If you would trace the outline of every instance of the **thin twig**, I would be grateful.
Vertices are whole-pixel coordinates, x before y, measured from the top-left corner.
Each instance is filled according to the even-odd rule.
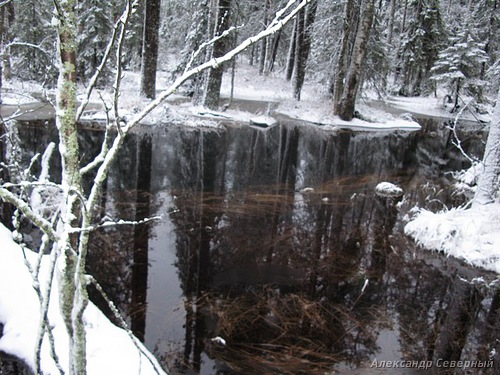
[[[106,302],[108,306],[117,320],[120,326],[127,334],[140,353],[148,360],[153,367],[156,373],[159,374],[163,373],[162,368],[158,369],[156,362],[151,358],[151,354],[146,351],[137,338],[130,329],[116,306],[107,295],[102,287],[93,276],[87,275],[88,282],[93,284]]]

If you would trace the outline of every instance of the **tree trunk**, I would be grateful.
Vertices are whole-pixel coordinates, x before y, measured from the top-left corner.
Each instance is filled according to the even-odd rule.
[[[150,227],[148,223],[134,226],[134,241],[133,262],[131,266],[131,303],[132,307],[130,327],[135,336],[144,343],[146,324],[148,275],[149,249],[149,237]],[[142,137],[137,143],[138,148],[137,153],[138,166],[136,196],[136,204],[135,221],[140,221],[150,217],[150,211],[151,201],[150,196],[151,186],[152,142],[151,137]]]
[[[389,9],[388,29],[387,44],[392,48],[394,29],[395,8],[395,1],[397,0],[390,0]]]
[[[286,71],[286,81],[290,81],[293,75],[293,73],[295,62],[295,57],[296,53],[295,52],[297,36],[297,15],[294,22],[292,34],[289,47],[287,62]]]
[[[3,50],[2,65],[2,72],[0,72],[5,80],[10,80],[12,75],[11,71],[10,54],[10,48],[3,49],[5,48],[3,47],[12,41],[12,37],[11,28],[13,24],[15,19],[14,6],[13,2],[9,2],[1,7],[2,18],[1,43],[1,49]],[[0,86],[1,89],[1,83]]]
[[[77,39],[76,34],[77,28],[75,7],[76,1],[55,1],[58,21],[58,34],[59,72],[57,97],[56,124],[59,135],[59,150],[61,155],[62,169],[62,185],[65,203],[61,216],[66,222],[59,224],[62,237],[60,241],[62,254],[60,260],[63,264],[59,266],[62,271],[59,276],[61,313],[64,319],[69,338],[69,375],[86,375],[86,354],[85,331],[83,319],[83,313],[88,303],[88,297],[86,289],[87,282],[83,271],[85,267],[84,260],[78,257],[76,250],[78,246],[78,236],[71,233],[73,227],[78,227],[81,219],[81,202],[77,192],[82,192],[81,178],[79,162],[80,158],[76,121],[77,98],[76,53]]]
[[[156,95],[156,77],[158,53],[158,46],[160,19],[160,10],[161,0],[145,0],[145,9],[142,52],[141,71],[141,76],[140,93],[147,98],[154,99]]]
[[[304,11],[306,16],[303,20],[303,24],[302,37],[297,39],[295,63],[295,74],[293,82],[293,90],[295,100],[300,100],[301,91],[305,76],[305,69],[306,71],[308,57],[310,52],[312,28],[314,23],[318,2],[317,0],[313,0]],[[296,16],[301,18],[301,12]]]
[[[264,38],[260,41],[259,68],[259,75],[260,75],[264,74],[267,51],[268,42],[268,38]],[[264,0],[263,9],[263,22],[264,28],[267,27],[268,19],[269,5],[270,7],[269,0]]]
[[[339,104],[343,89],[346,72],[349,60],[349,46],[355,33],[356,28],[356,24],[358,21],[357,12],[355,12],[354,0],[348,0],[345,5],[343,29],[343,34],[335,78],[333,93],[333,113],[337,113]]]
[[[304,47],[304,39],[305,17],[305,10],[303,9],[297,14],[296,19],[296,27],[295,34],[296,32],[295,43],[295,52],[292,81],[293,79],[293,95],[296,100],[300,100],[300,88],[298,92],[296,90],[297,82],[303,81],[303,77],[300,77],[304,70],[303,65],[304,53],[303,55]]]
[[[268,72],[272,72],[274,68],[274,64],[276,59],[278,49],[280,40],[281,38],[281,30],[279,30],[274,36],[273,38],[269,61],[267,68]]]
[[[0,203],[0,222],[5,225],[8,229],[13,230],[14,228],[12,222],[12,216],[14,212],[14,206],[2,200]],[[3,120],[0,124],[0,160],[5,162],[7,159],[7,151],[8,149],[6,141],[7,139],[7,129]],[[10,178],[8,168],[0,168],[0,181],[5,182],[10,182]],[[1,80],[1,74],[0,77]]]
[[[371,29],[374,12],[374,0],[365,0],[362,7],[360,23],[357,31],[350,64],[346,80],[340,100],[336,108],[337,112],[335,114],[339,115],[341,119],[348,121],[352,120],[354,116],[355,102],[358,90],[363,65],[367,50],[369,35]]]
[[[5,26],[4,28],[5,22],[5,6],[1,6],[3,7],[0,7],[0,50],[4,51],[5,30]],[[2,103],[2,98],[1,93],[2,95],[3,81],[3,73],[4,67],[3,69],[4,62],[3,57],[0,62],[0,103]],[[3,127],[3,124],[0,125],[1,126]]]
[[[221,82],[222,84],[223,66],[219,65],[219,67],[211,68],[209,72],[204,95],[203,105],[211,109],[217,109],[219,105]],[[231,0],[219,0],[218,3],[215,32],[215,36],[220,35],[229,28],[229,23]],[[223,56],[226,52],[228,43],[228,38],[221,38],[214,42],[212,57],[215,58]]]
[[[484,169],[482,174],[480,175],[473,203],[473,207],[495,202],[495,201],[499,188],[500,166],[500,89],[496,100],[497,101],[491,123],[487,141],[483,158]]]
[[[434,360],[451,361],[457,361],[461,359],[462,355],[473,320],[472,317],[476,316],[482,300],[482,296],[477,287],[467,281],[457,279],[454,286],[453,297],[449,305],[443,313],[444,316],[435,345]],[[445,372],[445,374],[451,374],[455,371],[450,372]]]

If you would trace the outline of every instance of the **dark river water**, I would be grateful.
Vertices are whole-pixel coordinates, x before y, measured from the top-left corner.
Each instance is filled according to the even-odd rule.
[[[111,171],[97,213],[98,220],[113,218],[136,220],[159,215],[163,218],[146,225],[100,230],[94,234],[89,259],[89,269],[128,318],[132,328],[171,374],[411,374],[442,373],[499,374],[500,290],[492,283],[496,276],[440,255],[422,251],[402,233],[409,209],[417,205],[437,211],[464,202],[464,196],[453,192],[449,172],[469,166],[467,161],[453,145],[453,136],[443,123],[423,119],[421,132],[328,132],[318,127],[285,121],[267,130],[227,123],[223,130],[158,126],[132,134]],[[18,128],[26,159],[34,152],[42,152],[51,136],[47,125],[26,122]],[[482,156],[481,132],[476,128],[461,134],[463,148],[473,155]],[[103,133],[87,129],[80,134],[85,160],[95,154]],[[384,181],[394,182],[404,190],[403,198],[384,198],[374,195],[375,185]],[[494,358],[494,368],[443,368],[445,361],[487,361]],[[408,369],[410,363],[420,365],[429,360],[433,369]],[[109,312],[95,291],[90,291],[96,304]],[[393,368],[375,368],[381,363]]]

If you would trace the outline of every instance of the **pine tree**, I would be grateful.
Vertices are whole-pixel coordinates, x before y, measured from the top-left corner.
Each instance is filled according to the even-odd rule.
[[[77,9],[79,21],[78,27],[79,29],[78,40],[78,71],[80,79],[88,79],[99,65],[103,56],[112,31],[113,23],[113,15],[111,3],[97,0],[83,0],[78,5]],[[106,69],[101,73],[100,82],[102,85],[110,75],[109,63]]]
[[[379,97],[385,96],[388,85],[388,77],[394,67],[392,65],[395,55],[394,50],[392,47],[393,34],[389,25],[391,22],[391,9],[381,6],[381,1],[375,13],[373,25],[371,32],[366,60],[366,69],[363,78],[364,84],[368,84],[378,93]],[[365,73],[369,70],[369,74]]]
[[[480,79],[486,79],[489,72],[490,78],[497,79],[498,75],[491,72],[491,67],[498,61],[500,50],[500,42],[497,36],[500,31],[500,0],[479,0],[475,6],[473,18],[474,20],[477,39],[484,43],[484,51],[488,56],[489,58],[487,62],[482,63],[480,75]],[[493,92],[497,92],[497,87],[491,87]]]

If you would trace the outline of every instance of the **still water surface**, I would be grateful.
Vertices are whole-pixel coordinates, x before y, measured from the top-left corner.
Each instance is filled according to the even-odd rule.
[[[494,349],[499,352],[500,289],[489,285],[496,277],[442,256],[421,251],[401,233],[409,210],[416,205],[436,210],[462,203],[465,197],[451,193],[449,171],[468,167],[466,159],[453,147],[451,132],[441,123],[422,119],[422,131],[411,133],[381,133],[327,132],[322,129],[288,121],[266,130],[229,123],[224,129],[194,129],[175,127],[157,127],[131,135],[109,176],[97,217],[138,220],[159,214],[164,218],[148,225],[102,230],[94,235],[89,268],[129,319],[132,329],[160,359],[171,374],[316,374],[332,373],[352,374],[427,373],[408,369],[370,369],[372,362],[403,360],[489,360]],[[19,130],[26,156],[43,149],[51,136],[46,126],[25,124]],[[383,180],[399,184],[405,191],[403,198],[381,198],[374,195],[374,187]],[[82,131],[81,140],[86,159],[97,153],[102,134],[96,131]],[[463,147],[471,154],[482,156],[481,132],[476,129],[462,134]],[[494,355],[496,367],[483,373],[498,374],[498,354]],[[93,293],[95,302],[106,310],[100,298]],[[214,337],[224,338],[226,345],[221,345]]]

